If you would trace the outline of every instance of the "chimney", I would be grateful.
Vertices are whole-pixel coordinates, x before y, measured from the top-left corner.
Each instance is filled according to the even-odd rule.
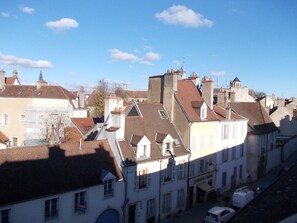
[[[81,108],[85,108],[85,100],[84,87],[82,86],[80,86],[80,89],[78,93],[79,103],[79,107]]]
[[[225,90],[222,88],[220,88],[218,93],[217,94],[217,104],[222,107],[224,108],[226,107],[227,99],[226,94],[227,94],[226,90]]]
[[[168,114],[171,121],[173,120],[174,93],[177,92],[177,86],[179,73],[172,69],[169,74],[167,69],[167,72],[164,76],[163,95],[163,105]]]
[[[227,120],[231,120],[231,107],[229,103],[228,104],[226,110],[226,118]]]
[[[5,72],[2,68],[0,71],[0,89],[3,89],[5,86]]]
[[[235,93],[236,92],[232,91],[230,93],[230,102],[233,103],[235,102]]]
[[[277,102],[277,107],[280,108],[285,106],[285,99],[279,99],[278,97]]]
[[[204,100],[210,109],[213,110],[213,81],[209,78],[205,76],[203,79],[202,84],[202,96]]]
[[[106,120],[113,110],[114,111],[117,107],[118,109],[123,107],[123,99],[121,98],[119,98],[115,96],[110,95],[105,98],[104,113],[104,121],[106,121]]]
[[[198,86],[200,82],[200,77],[199,79],[198,73],[197,75],[194,71],[190,76],[189,79],[193,81],[192,82],[195,84],[193,85],[200,87]]]

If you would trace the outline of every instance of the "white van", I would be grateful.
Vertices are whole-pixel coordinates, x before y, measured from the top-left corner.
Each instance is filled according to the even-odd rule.
[[[236,208],[242,208],[252,200],[254,199],[255,193],[255,192],[247,188],[249,187],[246,186],[244,187],[239,188],[233,193],[232,200],[232,206]]]

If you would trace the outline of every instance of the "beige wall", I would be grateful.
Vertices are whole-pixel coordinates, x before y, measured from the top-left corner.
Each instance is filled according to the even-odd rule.
[[[17,137],[18,139],[18,145],[22,144],[25,138],[25,130],[24,121],[21,121],[21,114],[25,114],[25,108],[27,104],[31,104],[32,103],[32,99],[28,98],[0,98],[0,117],[4,114],[8,114],[9,118],[9,123],[7,126],[2,123],[0,125],[0,129],[10,140],[12,143],[12,137]]]
[[[210,122],[194,122],[191,126],[191,136],[192,140],[194,136],[195,140],[195,146],[194,150],[190,149],[192,150],[191,160],[196,160],[216,153],[217,143],[217,134],[218,122],[214,121],[213,122],[209,121]],[[201,146],[202,136],[204,141],[203,145],[203,149]]]

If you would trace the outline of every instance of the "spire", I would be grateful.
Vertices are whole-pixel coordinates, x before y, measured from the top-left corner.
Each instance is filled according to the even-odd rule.
[[[42,72],[40,69],[39,79],[37,80],[42,81],[43,81],[43,77]]]

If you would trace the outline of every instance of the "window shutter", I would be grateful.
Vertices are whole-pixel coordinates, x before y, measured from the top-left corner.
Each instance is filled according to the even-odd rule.
[[[151,184],[151,175],[148,171],[147,176],[147,180],[148,188]]]
[[[161,182],[164,182],[165,173],[166,169],[162,169],[161,172]]]
[[[174,159],[172,162],[172,177],[173,181],[175,179],[176,167],[176,163]]]
[[[134,189],[136,192],[139,188],[139,176],[137,175],[137,171],[135,171],[135,178],[134,185]]]

